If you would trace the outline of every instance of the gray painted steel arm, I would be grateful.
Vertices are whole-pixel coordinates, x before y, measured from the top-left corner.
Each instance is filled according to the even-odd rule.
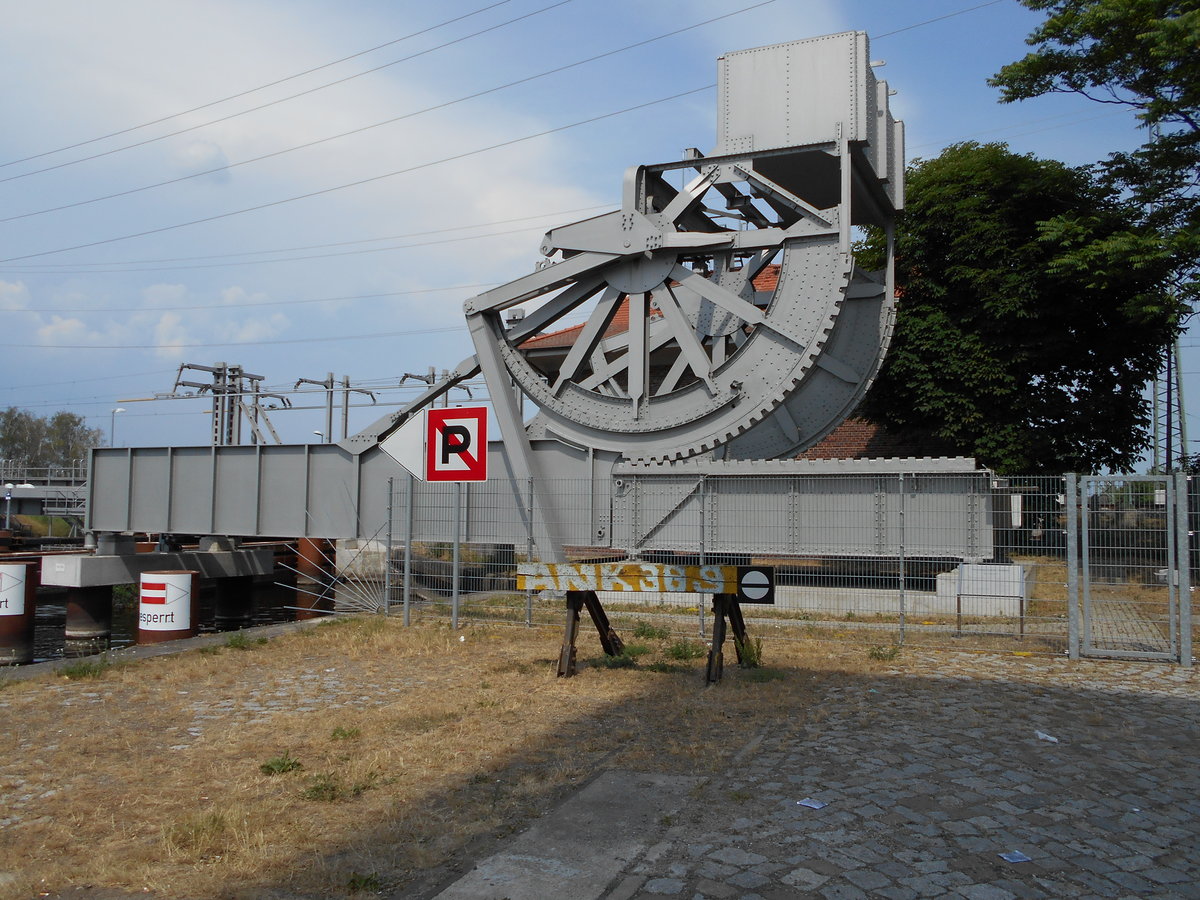
[[[481,371],[477,358],[473,356],[461,361],[446,378],[432,385],[412,401],[398,411],[389,413],[373,422],[370,426],[339,442],[337,444],[355,455],[360,454],[375,446],[397,428],[401,426],[412,414],[428,405],[462,382],[474,377]]]

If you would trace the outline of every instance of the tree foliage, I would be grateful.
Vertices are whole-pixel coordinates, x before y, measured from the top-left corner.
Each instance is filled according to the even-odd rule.
[[[1156,370],[1162,349],[1178,329],[1180,306],[1163,284],[1173,260],[1156,233],[1088,169],[1012,153],[1002,144],[963,143],[910,168],[907,205],[897,222],[896,279],[901,294],[890,354],[862,409],[868,416],[923,443],[926,453],[970,455],[999,472],[1021,473],[1131,469],[1148,439],[1142,385]]]
[[[1174,258],[1173,279],[1176,290],[1190,303],[1200,299],[1200,280],[1197,263],[1200,258],[1200,85],[1200,0],[1020,0],[1027,8],[1048,13],[1045,21],[1026,41],[1035,49],[1020,60],[1004,67],[990,83],[1001,88],[1003,103],[1068,91],[1100,102],[1130,107],[1148,130],[1147,140],[1136,151],[1112,153],[1101,167],[1108,185],[1124,191],[1141,209],[1142,221],[1158,230]]]
[[[38,416],[26,410],[10,407],[0,412],[0,459],[36,467],[49,466],[69,466],[84,458],[90,448],[101,445],[103,441],[103,430],[89,428],[83,418],[73,413],[61,411],[48,418]]]

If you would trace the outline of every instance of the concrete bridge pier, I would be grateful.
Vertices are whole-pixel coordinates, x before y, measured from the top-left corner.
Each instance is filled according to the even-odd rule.
[[[66,593],[66,615],[65,636],[68,641],[105,641],[111,636],[112,618],[112,585],[93,585],[68,587]]]

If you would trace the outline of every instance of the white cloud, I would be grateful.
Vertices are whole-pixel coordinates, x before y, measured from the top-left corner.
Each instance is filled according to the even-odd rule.
[[[222,148],[216,142],[196,140],[187,143],[174,151],[174,162],[179,174],[184,176],[197,175],[201,173],[210,173],[203,176],[203,180],[218,183],[227,183],[233,179],[228,171],[215,171],[227,166],[230,161]]]
[[[280,312],[267,316],[248,318],[239,322],[224,322],[216,330],[220,340],[238,343],[252,343],[276,337],[285,331],[290,324],[288,317]]]
[[[236,285],[220,289],[219,294],[222,303],[227,306],[236,306],[246,303],[261,303],[269,300],[269,295],[264,292],[251,293],[241,286]]]
[[[66,318],[56,315],[52,315],[48,323],[37,328],[37,334],[44,344],[78,343],[85,341],[91,336],[84,322],[76,317]]]
[[[28,287],[22,282],[9,282],[0,280],[0,310],[28,310],[30,301]]]
[[[157,283],[143,288],[141,294],[148,307],[169,306],[176,306],[187,300],[189,295],[188,288],[182,284]]]
[[[155,355],[162,359],[178,359],[182,357],[184,352],[184,345],[191,342],[187,330],[181,325],[182,319],[177,313],[165,312],[160,316],[153,329],[153,338],[156,348]]]

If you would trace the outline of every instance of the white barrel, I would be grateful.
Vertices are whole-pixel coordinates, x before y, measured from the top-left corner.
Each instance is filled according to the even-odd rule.
[[[193,600],[196,572],[184,570],[142,572],[139,587],[138,631],[138,643],[149,643],[189,636],[195,633],[193,617]]]
[[[38,579],[38,564],[32,562],[0,563],[0,665],[29,663],[33,661],[36,611],[36,591]]]
[[[14,564],[0,564],[0,616],[23,616],[26,611],[26,597],[30,572],[28,564],[22,562]]]

